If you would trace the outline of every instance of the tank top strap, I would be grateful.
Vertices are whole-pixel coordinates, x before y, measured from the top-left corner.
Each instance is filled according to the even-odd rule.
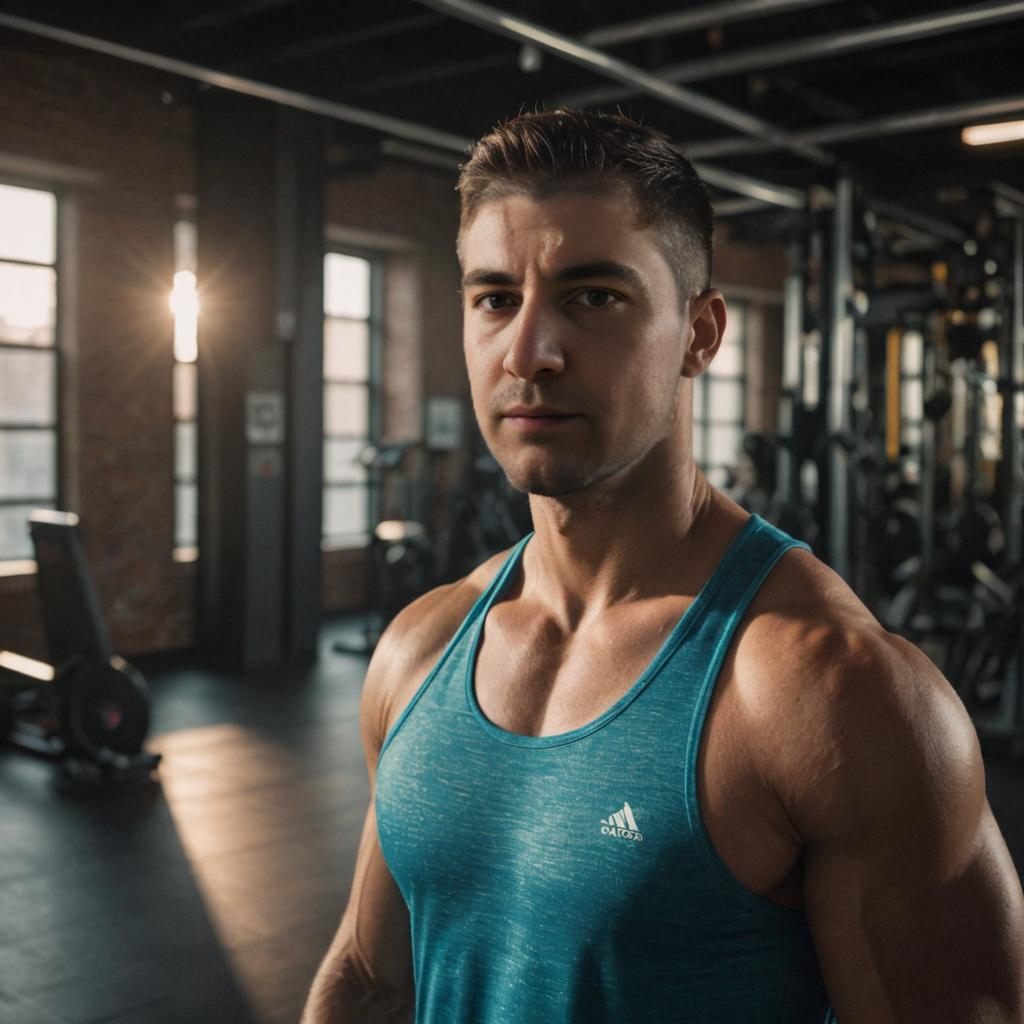
[[[707,674],[713,681],[739,624],[749,605],[770,572],[785,553],[795,547],[811,550],[806,543],[796,540],[755,513],[720,564],[712,580],[697,622],[693,626],[687,644],[691,652],[696,647],[703,647],[702,659],[707,668]]]
[[[688,811],[698,839],[705,844],[707,858],[730,886],[739,889],[714,853],[701,824],[698,807],[697,764],[700,740],[710,702],[724,659],[744,614],[770,572],[786,552],[794,548],[810,549],[806,543],[797,540],[755,514],[722,562],[714,580],[714,585],[686,642],[687,664],[701,666],[686,745]]]

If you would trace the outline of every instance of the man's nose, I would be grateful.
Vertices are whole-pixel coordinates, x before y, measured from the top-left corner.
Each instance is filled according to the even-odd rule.
[[[560,374],[564,368],[565,359],[558,328],[557,311],[550,308],[540,301],[525,298],[510,328],[511,333],[503,365],[505,371],[518,378],[528,380],[547,374]]]

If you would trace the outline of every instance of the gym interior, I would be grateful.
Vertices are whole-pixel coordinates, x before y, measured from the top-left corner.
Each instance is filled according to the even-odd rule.
[[[1024,3],[839,0],[609,0],[601,4],[405,0],[330,5],[308,0],[171,0],[157,7],[118,0],[1,0],[0,21],[0,705],[6,744],[0,754],[0,1021],[21,1024],[295,1021],[345,903],[368,792],[357,718],[364,671],[383,626],[410,600],[508,547],[530,530],[529,508],[488,453],[475,426],[462,355],[455,178],[470,141],[523,108],[618,109],[666,131],[710,185],[717,220],[714,282],[730,303],[729,329],[710,371],[695,382],[694,456],[716,488],[801,539],[847,581],[884,626],[924,648],[965,702],[983,746],[989,798],[1020,872],[1024,865],[1024,717],[1021,640],[1024,520],[1024,100],[1016,73],[1024,46]]]

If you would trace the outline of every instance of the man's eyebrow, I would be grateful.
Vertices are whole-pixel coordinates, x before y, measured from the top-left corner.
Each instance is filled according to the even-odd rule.
[[[568,266],[557,271],[552,278],[557,282],[568,282],[599,278],[619,280],[638,288],[643,287],[643,281],[640,274],[630,266],[611,260],[603,260]],[[516,285],[519,281],[512,275],[500,270],[481,269],[467,273],[462,280],[463,288],[483,285],[506,286]]]
[[[625,264],[611,260],[604,260],[569,266],[558,271],[554,276],[554,280],[561,282],[567,282],[597,278],[608,278],[621,281],[638,288],[643,288],[643,281],[641,275],[633,268]]]
[[[481,269],[466,274],[462,280],[462,288],[479,285],[498,285],[507,286],[517,284],[516,279],[511,275],[505,272],[496,270]]]

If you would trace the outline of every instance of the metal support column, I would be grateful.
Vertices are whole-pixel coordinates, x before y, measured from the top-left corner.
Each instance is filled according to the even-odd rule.
[[[850,580],[849,510],[852,497],[849,454],[838,440],[849,436],[851,429],[851,389],[855,378],[853,325],[851,302],[853,289],[851,251],[853,207],[853,183],[849,177],[841,177],[836,184],[830,259],[830,317],[828,341],[826,415],[827,432],[831,442],[829,456],[827,554],[831,567],[845,579]]]
[[[320,399],[322,384],[322,157],[317,119],[234,93],[216,90],[201,94],[197,105],[198,181],[198,270],[203,306],[199,343],[199,468],[200,492],[199,635],[206,653],[220,660],[245,667],[278,666],[292,653],[312,654],[319,622]]]
[[[1003,396],[1003,457],[1006,470],[1003,520],[1007,543],[1007,558],[1012,563],[1018,562],[1024,553],[1024,437],[1022,437],[1024,396],[1024,218],[1013,221],[1013,257],[1010,311],[1010,323],[1006,332],[1006,346],[1000,375],[1004,383]]]
[[[789,272],[785,283],[782,370],[778,418],[779,449],[776,482],[776,504],[782,506],[796,504],[799,496],[799,467],[796,461],[793,445],[797,403],[801,402],[801,339],[803,328],[805,286],[802,245],[793,242],[788,251]]]

